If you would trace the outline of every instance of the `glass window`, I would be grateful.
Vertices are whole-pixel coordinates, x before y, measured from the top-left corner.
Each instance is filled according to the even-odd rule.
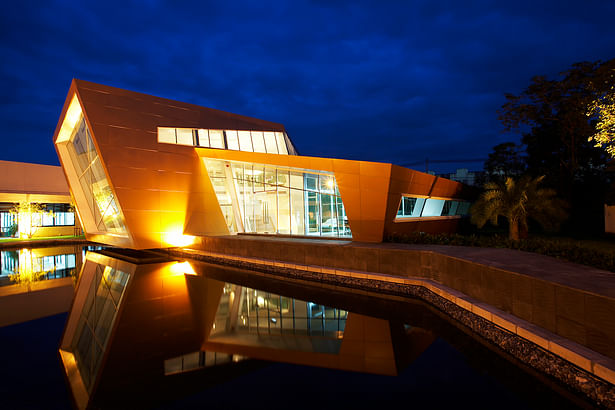
[[[301,172],[291,171],[290,174],[290,185],[292,188],[304,190],[304,174]]]
[[[239,150],[239,145],[237,131],[231,130],[226,130],[225,132],[228,149],[233,150]]]
[[[42,215],[42,226],[54,226],[54,217],[52,213],[48,212],[44,212]]]
[[[207,171],[210,177],[215,178],[225,178],[226,175],[224,171],[224,162],[210,159],[205,160]]]
[[[306,211],[306,226],[307,224],[306,234],[311,235],[319,235],[320,233],[319,224],[320,226],[320,193],[315,192],[306,191],[305,195],[306,205],[305,204]]]
[[[303,187],[307,190],[317,191],[318,189],[318,175],[316,174],[306,174],[308,173],[304,174],[304,181],[305,187]]]
[[[291,234],[291,226],[290,203],[290,193],[288,188],[278,188],[278,234]]]
[[[442,215],[447,216],[451,216],[455,215],[459,201],[447,200],[446,200],[443,208]]]
[[[335,196],[337,211],[337,218],[338,236],[351,236],[351,232],[350,227],[347,216],[346,216],[344,207],[340,196]]]
[[[198,138],[198,146],[203,147],[210,147],[209,138],[207,129],[199,129],[197,130]]]
[[[425,198],[416,198],[416,202],[414,207],[412,211],[411,217],[420,217],[424,208],[426,200]]]
[[[466,201],[449,200],[429,198],[407,197],[402,197],[399,208],[397,212],[397,217],[426,217],[466,215],[470,206],[470,202]]]
[[[97,152],[88,129],[85,124],[85,120],[81,118],[75,132],[66,144],[74,171],[79,175],[79,183],[93,218],[93,224],[89,229],[96,231],[110,231],[125,234],[123,218],[115,201],[113,193],[109,185],[103,168],[98,157]]]
[[[55,212],[53,216],[53,221],[54,225],[60,226],[65,225],[65,213],[63,212]]]
[[[67,254],[66,267],[69,268],[75,268],[76,266],[76,255],[74,254]]]
[[[334,185],[335,187],[334,177],[329,175],[319,175],[320,189],[321,192],[332,193],[334,192]]]
[[[30,217],[31,219],[31,226],[39,227],[42,226],[42,220],[41,213],[37,212],[36,213],[32,213]]]
[[[425,217],[434,216],[441,216],[444,205],[444,200],[439,199],[428,198],[425,202],[421,216]]]
[[[158,127],[157,137],[159,143],[167,143],[194,146],[225,149],[238,150],[249,152],[256,152],[282,154],[288,155],[286,136],[284,132],[236,130],[222,130],[202,129]],[[84,132],[78,131],[74,143],[78,154],[86,153],[90,146],[87,141],[83,136]],[[82,168],[87,167],[87,158],[82,158]]]
[[[48,272],[53,270],[54,268],[54,256],[44,256],[42,259],[42,269],[44,272]]]
[[[64,269],[67,267],[66,264],[66,259],[67,255],[56,255],[55,258],[55,269],[57,270]]]
[[[231,165],[232,174],[234,179],[236,180],[243,181],[244,179],[244,168],[243,164],[239,164],[233,163]]]
[[[175,128],[158,127],[158,142],[161,143],[167,143],[176,144],[176,139]]]
[[[182,128],[178,128],[176,129],[177,135],[177,144],[182,145],[195,146],[194,141],[193,130],[191,129]]]
[[[253,148],[251,138],[250,131],[237,131],[239,142],[240,150],[242,151],[253,152]]]
[[[278,151],[281,154],[285,154],[287,156],[288,152],[285,140],[284,133],[280,132],[275,132],[275,135],[277,143]]]
[[[254,148],[254,152],[259,152],[264,153],[266,152],[264,139],[263,138],[263,132],[261,131],[251,131],[252,142]]]
[[[425,198],[407,197],[402,197],[398,211],[397,216],[400,217],[420,217],[423,207],[425,203]]]
[[[456,215],[460,215],[463,216],[468,214],[471,203],[467,201],[459,201],[458,206],[456,211]]]
[[[277,169],[277,185],[280,186],[288,187],[289,185],[289,171],[287,170],[281,169]]]
[[[269,167],[265,167],[265,184],[271,186],[275,186],[277,181],[276,174],[276,169],[274,168]]]
[[[205,163],[220,205],[229,225],[229,229],[240,229],[244,232],[345,237],[351,237],[351,232],[342,202],[335,185],[335,177],[331,174],[322,174],[322,183],[320,174],[308,174],[300,170],[254,164],[245,164],[208,158]],[[224,171],[226,164],[230,165],[232,180],[227,180]],[[323,190],[330,192],[321,194],[321,185]],[[231,228],[232,220],[236,223]],[[237,195],[230,195],[233,191]]]
[[[298,235],[305,235],[305,218],[304,195],[304,190],[290,189],[291,211],[291,234]]]
[[[234,219],[232,206],[230,205],[223,205],[225,206],[221,206],[221,209],[225,219],[229,232],[236,232],[235,224]]]
[[[260,167],[255,165],[253,168],[254,191],[263,191],[264,189],[264,180],[265,182],[264,176],[265,174],[264,167]]]
[[[278,153],[278,149],[274,132],[264,132],[264,137],[266,149],[267,154],[268,153],[273,153],[277,154]]]
[[[337,223],[336,210],[335,197],[332,195],[323,193],[320,197],[321,197],[321,229],[322,235],[327,236],[337,236]]]
[[[209,130],[210,147],[223,149],[225,148],[223,131],[221,130]]]

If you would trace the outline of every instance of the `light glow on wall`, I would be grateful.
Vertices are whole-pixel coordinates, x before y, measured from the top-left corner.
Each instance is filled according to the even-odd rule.
[[[82,110],[77,98],[76,94],[74,94],[66,113],[65,118],[63,122],[57,138],[56,143],[64,142],[69,140],[75,127],[80,119],[82,112]]]
[[[184,235],[182,231],[174,230],[163,234],[163,242],[168,245],[176,247],[183,247],[191,245],[195,242],[196,237],[189,235]]]
[[[19,234],[20,239],[29,239],[32,235],[32,213],[28,211],[20,211],[18,215],[19,225],[18,224]]]

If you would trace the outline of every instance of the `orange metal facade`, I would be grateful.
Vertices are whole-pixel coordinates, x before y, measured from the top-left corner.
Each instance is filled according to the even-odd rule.
[[[419,218],[401,222],[395,218],[402,195],[416,195],[450,199],[461,198],[463,185],[456,182],[390,164],[325,158],[237,151],[158,143],[157,128],[164,127],[284,131],[284,125],[78,80],[73,80],[54,135],[54,141],[88,240],[119,246],[141,249],[187,245],[192,237],[229,234],[229,232],[202,159],[209,158],[272,165],[333,173],[344,205],[354,241],[380,242],[390,233],[417,231],[438,232],[455,230],[458,217]],[[63,141],[57,139],[74,95],[78,101],[112,194],[121,213],[125,230],[119,233],[100,230],[88,208],[87,199],[81,192],[79,176]]]

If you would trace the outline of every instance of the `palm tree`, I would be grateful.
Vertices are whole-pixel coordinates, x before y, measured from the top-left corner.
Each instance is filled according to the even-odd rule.
[[[550,230],[559,228],[559,223],[567,217],[565,210],[565,202],[558,198],[554,190],[537,187],[545,177],[532,178],[526,175],[518,180],[508,177],[504,183],[488,182],[485,186],[485,191],[471,208],[471,221],[480,228],[488,221],[495,225],[499,216],[503,216],[508,220],[509,228],[509,239],[516,240],[526,236],[528,227],[527,222],[530,217],[546,229]]]

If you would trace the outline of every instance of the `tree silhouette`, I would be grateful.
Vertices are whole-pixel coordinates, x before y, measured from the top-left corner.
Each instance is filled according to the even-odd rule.
[[[471,208],[471,221],[481,229],[488,220],[496,226],[499,215],[505,217],[509,225],[509,238],[516,241],[527,235],[528,227],[528,218],[533,219],[546,229],[551,230],[557,229],[559,225],[567,216],[565,209],[565,202],[556,197],[556,193],[553,189],[539,188],[539,184],[543,181],[544,177],[532,178],[528,176],[524,176],[517,180],[509,177],[503,182],[490,182],[485,185],[485,191]]]
[[[544,185],[557,189],[558,196],[570,203],[570,218],[565,227],[571,232],[596,234],[604,231],[603,207],[609,187],[615,179],[615,174],[607,166],[609,157],[607,150],[595,147],[601,140],[589,140],[593,135],[600,138],[606,134],[596,134],[600,129],[601,115],[608,113],[608,97],[615,84],[615,60],[575,63],[569,69],[552,78],[535,76],[528,87],[519,94],[506,96],[507,100],[500,111],[500,119],[507,131],[518,131],[521,135],[521,142],[526,148],[526,173],[535,177],[545,175]]]

